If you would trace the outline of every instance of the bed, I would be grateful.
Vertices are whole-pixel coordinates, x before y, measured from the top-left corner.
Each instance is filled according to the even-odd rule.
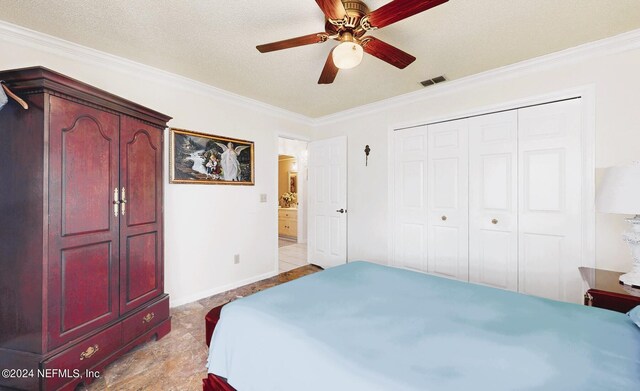
[[[209,379],[205,379],[205,389],[249,391],[406,390],[640,390],[640,330],[625,314],[579,305],[560,302],[365,262],[353,262],[298,279],[232,302],[223,307],[211,341],[208,363]]]

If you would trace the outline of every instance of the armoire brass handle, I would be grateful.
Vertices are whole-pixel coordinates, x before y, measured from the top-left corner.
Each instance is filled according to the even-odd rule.
[[[89,346],[85,351],[81,353],[80,358],[81,361],[85,359],[87,359],[93,356],[99,349],[99,345],[97,344],[93,345],[95,346]]]
[[[126,196],[126,192],[125,187],[122,187],[121,196],[122,194],[121,205],[121,213],[124,217],[126,210],[126,205],[127,201]]]
[[[114,208],[114,216],[117,217],[118,215],[118,211],[119,207],[118,206],[120,203],[119,199],[118,190],[117,188],[114,188],[113,202]]]
[[[152,312],[150,312],[145,315],[142,320],[144,324],[145,323],[149,323],[154,317],[156,315]]]
[[[496,224],[498,223],[498,220],[494,218],[494,219],[491,220],[491,223],[495,225]]]

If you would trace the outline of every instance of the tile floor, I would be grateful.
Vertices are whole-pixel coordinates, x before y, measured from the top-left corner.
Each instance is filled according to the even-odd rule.
[[[182,391],[191,391],[202,390],[201,380],[207,376],[206,364],[208,353],[208,349],[205,343],[205,332],[204,317],[211,308],[228,302],[238,296],[246,296],[258,291],[322,270],[314,265],[306,265],[273,277],[185,305],[171,309],[172,321],[172,331],[159,341],[154,341],[141,345],[120,358],[105,369],[100,378],[90,385],[80,386],[78,390],[87,391],[106,390],[129,391],[151,390]]]
[[[282,273],[308,264],[307,259],[307,243],[298,243],[291,241],[279,239],[279,272]]]

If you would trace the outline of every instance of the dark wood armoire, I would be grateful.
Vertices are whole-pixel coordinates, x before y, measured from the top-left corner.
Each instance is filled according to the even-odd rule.
[[[155,337],[159,339],[170,331],[169,298],[164,292],[163,241],[163,132],[169,117],[42,67],[0,72],[0,79],[30,105],[27,111],[11,100],[0,112],[0,368],[14,371],[0,378],[0,386],[21,389],[72,389],[81,382],[89,383],[91,379],[84,379],[87,370],[99,371],[131,348]]]

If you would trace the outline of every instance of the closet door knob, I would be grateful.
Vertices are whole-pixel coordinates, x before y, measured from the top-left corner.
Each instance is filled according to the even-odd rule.
[[[495,225],[496,224],[498,223],[498,220],[494,218],[494,219],[491,220],[491,223]]]
[[[442,217],[441,215],[441,220],[444,221],[448,220],[447,219],[447,216],[443,215]]]

